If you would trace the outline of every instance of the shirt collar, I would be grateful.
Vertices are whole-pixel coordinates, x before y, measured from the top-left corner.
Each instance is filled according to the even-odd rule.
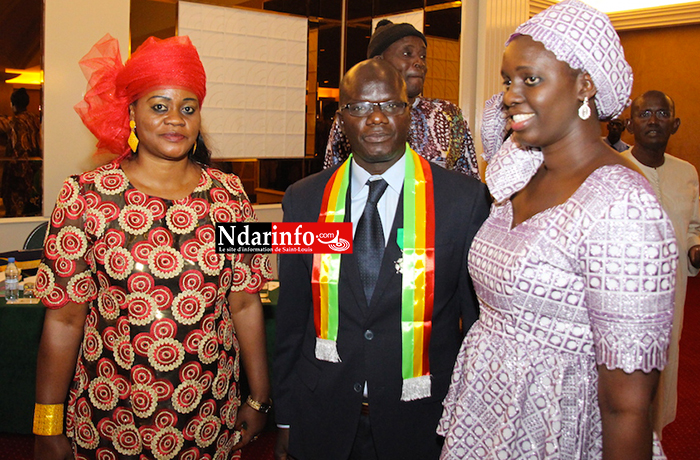
[[[407,143],[404,155],[393,165],[381,175],[372,175],[360,166],[353,160],[351,164],[351,191],[352,197],[355,197],[370,178],[375,177],[382,177],[387,183],[397,194],[400,194],[404,184],[406,155],[410,153]]]

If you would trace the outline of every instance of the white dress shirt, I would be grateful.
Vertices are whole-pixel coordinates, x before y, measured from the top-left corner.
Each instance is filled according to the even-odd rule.
[[[405,174],[405,153],[397,162],[381,175],[372,175],[360,166],[353,160],[351,164],[351,179],[350,183],[351,191],[351,221],[353,225],[353,238],[358,223],[364,211],[369,192],[368,180],[376,180],[380,178],[384,179],[388,185],[386,190],[378,202],[377,207],[382,225],[385,241],[385,245],[388,243],[390,234],[403,186]]]
[[[617,151],[621,153],[630,148],[630,145],[626,143],[620,139],[615,144],[611,144],[607,137],[602,137],[603,141]]]

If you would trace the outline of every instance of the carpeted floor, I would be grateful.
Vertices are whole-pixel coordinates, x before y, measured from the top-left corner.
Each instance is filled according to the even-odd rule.
[[[5,460],[33,460],[33,435],[18,435],[14,434],[0,433],[0,459]]]
[[[274,460],[274,448],[276,437],[276,432],[263,432],[258,438],[257,440],[245,447],[242,451],[242,460]]]
[[[680,347],[679,393],[677,419],[664,429],[662,444],[669,460],[695,460],[700,458],[700,390],[700,277],[689,279],[683,331]],[[19,435],[0,433],[0,460],[33,460],[33,437],[29,435]],[[275,432],[265,432],[253,443],[243,449],[242,456],[243,460],[273,460],[273,450],[275,439]]]
[[[669,460],[688,460],[700,458],[700,310],[700,276],[689,278],[684,315],[684,323],[681,337],[678,386],[678,402],[676,419],[663,430],[662,445]]]

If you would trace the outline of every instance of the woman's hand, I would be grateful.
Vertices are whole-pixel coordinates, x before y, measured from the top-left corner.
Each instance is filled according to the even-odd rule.
[[[233,451],[240,449],[257,438],[257,437],[263,430],[266,424],[267,414],[257,411],[244,402],[238,410],[237,423],[235,429],[241,432],[241,438],[239,442],[233,446]]]
[[[61,435],[49,436],[35,435],[34,458],[36,460],[74,460],[71,444],[65,434],[59,434]]]

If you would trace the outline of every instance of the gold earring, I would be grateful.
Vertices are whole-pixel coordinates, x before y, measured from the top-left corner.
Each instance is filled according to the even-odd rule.
[[[130,133],[128,139],[128,144],[133,152],[136,153],[138,147],[139,141],[139,140],[136,135],[135,131],[136,125],[134,120],[130,120],[129,124],[130,128]]]
[[[197,148],[197,141],[195,141],[194,146],[193,144],[192,155],[196,154],[195,153]]]

